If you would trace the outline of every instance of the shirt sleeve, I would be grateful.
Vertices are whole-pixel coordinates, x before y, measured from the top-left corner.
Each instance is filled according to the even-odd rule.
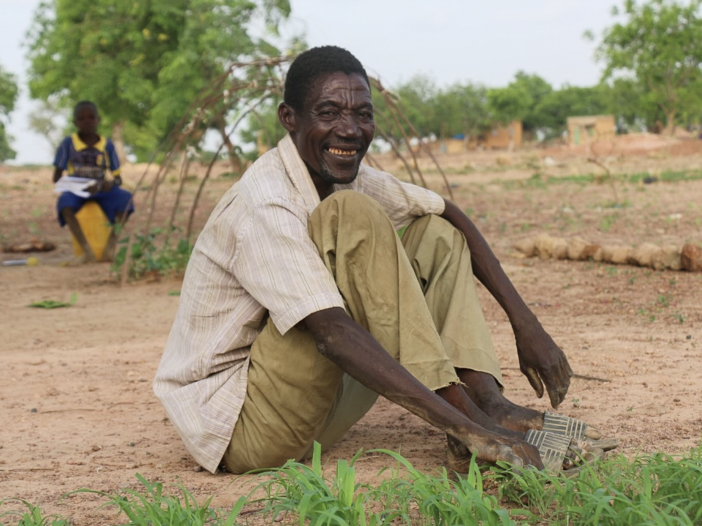
[[[53,165],[58,168],[65,171],[67,168],[69,156],[70,137],[63,140],[58,147],[56,153]]]
[[[257,206],[250,219],[239,233],[234,258],[234,274],[246,291],[268,310],[272,320],[279,332],[284,335],[287,331],[308,315],[332,307],[344,307],[344,302],[331,273],[325,266],[316,247],[308,234],[306,213],[282,198],[276,198]]]
[[[373,198],[381,205],[396,229],[406,226],[418,217],[430,214],[440,215],[444,212],[445,203],[442,197],[430,190],[413,184],[402,182],[391,174],[377,170],[366,165],[362,165],[362,170],[359,174],[356,190]]]
[[[112,141],[108,139],[105,147],[106,151],[108,164],[107,168],[111,171],[113,177],[120,175],[120,162],[116,152],[116,150]]]

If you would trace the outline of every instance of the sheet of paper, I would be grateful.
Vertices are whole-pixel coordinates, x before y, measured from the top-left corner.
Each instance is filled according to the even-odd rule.
[[[57,193],[70,192],[80,197],[85,198],[89,197],[90,193],[86,190],[97,182],[93,179],[70,176],[62,176],[55,184],[54,192]]]

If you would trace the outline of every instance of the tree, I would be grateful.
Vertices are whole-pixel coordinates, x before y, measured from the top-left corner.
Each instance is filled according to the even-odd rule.
[[[259,149],[259,145],[268,148],[274,148],[287,132],[278,121],[277,107],[280,101],[273,99],[262,105],[249,115],[246,121],[246,126],[240,131],[239,135],[243,143],[250,144],[256,146],[251,150],[246,153],[246,157],[253,161],[258,157]]]
[[[567,118],[573,116],[598,115],[608,112],[609,106],[609,89],[605,84],[592,87],[581,87],[565,85],[559,90],[553,91],[545,97],[531,112],[539,123],[539,128],[544,131],[544,135],[548,138],[556,137],[562,134],[566,127]]]
[[[702,0],[691,0],[686,4],[668,0],[647,0],[642,4],[629,0],[625,0],[623,8],[624,22],[615,24],[604,31],[602,41],[597,48],[596,57],[606,65],[602,79],[609,80],[623,77],[635,79],[646,91],[646,102],[657,105],[665,118],[666,130],[673,134],[677,116],[700,104],[702,100],[702,37],[702,18],[699,13]],[[619,9],[614,8],[613,15],[620,14]]]
[[[9,120],[9,114],[13,111],[18,94],[18,87],[14,76],[0,67],[0,164],[7,160],[15,158],[16,153],[10,146],[10,138],[6,132],[6,125]]]
[[[64,133],[64,124],[69,121],[67,112],[59,107],[58,102],[54,97],[49,99],[41,101],[39,105],[32,110],[28,117],[30,128],[45,138],[52,149],[55,149]]]
[[[487,90],[487,96],[488,106],[495,120],[499,123],[504,125],[514,120],[523,120],[528,114],[531,108],[534,104],[534,100],[524,86],[515,84],[511,84],[503,88],[495,88]]]
[[[529,114],[534,104],[534,100],[528,90],[523,84],[513,83],[504,88],[495,88],[487,91],[487,96],[488,106],[495,121],[504,126],[515,120],[523,121]],[[511,153],[514,143],[514,129],[511,125],[509,128],[509,145],[508,149]]]
[[[435,115],[437,122],[434,126],[444,131],[446,135],[452,136],[461,134],[468,138],[482,134],[494,124],[488,108],[486,88],[482,85],[470,83],[463,84],[457,83],[440,92],[437,97]]]
[[[184,113],[197,94],[225,71],[228,62],[280,52],[264,40],[252,37],[248,30],[251,19],[262,17],[271,29],[290,13],[289,0],[153,0],[146,2],[123,2],[119,0],[45,0],[39,7],[29,36],[30,92],[33,97],[45,100],[52,96],[58,97],[64,108],[81,99],[93,100],[98,106],[105,126],[110,126],[116,147],[123,139],[138,151],[151,151]]]
[[[541,77],[535,74],[528,74],[522,71],[518,71],[515,76],[515,80],[508,85],[508,88],[517,88],[528,93],[531,103],[530,107],[521,118],[524,131],[534,133],[538,130],[545,127],[546,123],[542,120],[542,116],[536,109],[540,103],[551,95],[554,91],[551,85]]]

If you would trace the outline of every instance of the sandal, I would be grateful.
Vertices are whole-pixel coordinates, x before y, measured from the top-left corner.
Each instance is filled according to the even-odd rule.
[[[586,465],[604,457],[604,449],[594,446],[589,440],[576,440],[566,435],[536,430],[529,430],[525,436],[525,441],[537,448],[541,457],[545,470],[555,473],[562,472],[569,476],[575,474]]]
[[[548,411],[544,413],[544,422],[542,431],[570,437],[576,440],[587,440],[592,447],[599,448],[604,451],[608,451],[618,447],[618,441],[615,439],[602,439],[602,434],[597,430],[583,421],[559,414]]]
[[[556,473],[563,469],[566,455],[573,439],[565,435],[536,430],[528,430],[525,436],[525,442],[536,447],[541,457],[545,470]]]

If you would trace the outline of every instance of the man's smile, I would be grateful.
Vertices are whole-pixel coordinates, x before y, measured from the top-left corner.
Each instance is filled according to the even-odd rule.
[[[352,157],[356,154],[358,150],[356,149],[350,150],[346,150],[332,147],[328,147],[327,151],[335,155],[337,155],[343,157]]]

